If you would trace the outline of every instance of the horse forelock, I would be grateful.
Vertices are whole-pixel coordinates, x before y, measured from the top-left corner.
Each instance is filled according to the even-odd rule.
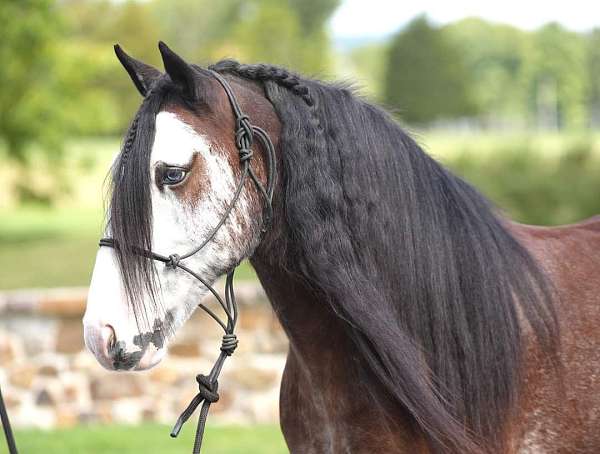
[[[115,253],[128,303],[141,331],[151,325],[147,303],[152,304],[156,314],[158,302],[156,298],[158,283],[154,261],[136,252],[140,250],[150,251],[152,247],[152,214],[150,158],[155,135],[156,117],[162,108],[169,94],[167,81],[163,80],[159,81],[144,99],[125,135],[121,150],[111,169],[110,201],[107,218],[107,232],[116,242]],[[144,299],[144,295],[149,295],[149,301]]]

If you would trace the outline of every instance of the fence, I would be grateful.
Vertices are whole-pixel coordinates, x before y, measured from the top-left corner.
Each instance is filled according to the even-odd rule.
[[[216,324],[200,310],[196,312],[171,343],[168,356],[154,369],[144,372],[111,372],[104,370],[84,347],[82,322],[87,288],[15,291],[0,293],[0,383],[13,426],[39,428],[67,427],[84,423],[138,423],[146,420],[172,424],[196,392],[195,374],[208,372],[219,350],[221,335]],[[271,310],[259,285],[252,283],[238,283],[235,291],[241,309],[238,329],[239,347],[226,365],[219,381],[220,401],[211,407],[211,422],[247,424],[274,422],[278,420],[279,387],[287,349],[287,339]]]

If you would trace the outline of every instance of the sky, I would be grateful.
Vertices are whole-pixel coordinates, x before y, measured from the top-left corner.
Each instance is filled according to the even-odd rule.
[[[567,28],[576,31],[585,31],[600,25],[600,0],[494,0],[421,0],[413,1],[391,0],[344,0],[332,18],[330,25],[334,39],[361,38],[377,38],[393,33],[417,15],[424,13],[434,22],[442,24],[472,16],[477,16],[492,21],[511,24],[524,29],[534,29],[548,22],[557,21]]]

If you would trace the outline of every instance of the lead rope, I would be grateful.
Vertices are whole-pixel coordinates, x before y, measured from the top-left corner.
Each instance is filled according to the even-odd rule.
[[[7,446],[10,454],[18,454],[14,437],[11,427],[8,415],[2,394],[0,389],[0,419],[1,419],[6,441]]]
[[[195,278],[211,292],[228,318],[224,323],[215,313],[203,304],[199,303],[200,307],[219,324],[224,331],[219,356],[208,375],[199,374],[195,377],[200,390],[183,411],[177,420],[171,432],[171,437],[177,437],[183,425],[191,416],[199,405],[202,404],[200,411],[192,454],[200,454],[205,427],[210,405],[219,400],[218,387],[218,378],[227,357],[232,355],[238,344],[235,332],[238,314],[233,285],[234,274],[237,264],[227,275],[225,286],[225,302],[216,290],[204,279],[181,262],[197,253],[211,241],[228,218],[240,196],[248,177],[252,180],[265,201],[265,210],[261,232],[265,233],[272,220],[272,200],[276,175],[276,166],[274,146],[267,133],[262,129],[251,124],[247,115],[242,112],[228,83],[219,73],[209,70],[222,86],[230,102],[236,122],[235,141],[242,169],[241,176],[233,197],[219,222],[201,244],[184,255],[173,254],[166,256],[138,248],[130,248],[132,252],[163,263],[170,268],[183,270]],[[258,138],[264,149],[267,161],[267,183],[265,188],[249,165],[253,155],[252,146],[254,137]],[[112,238],[102,238],[98,245],[102,247],[119,247]]]

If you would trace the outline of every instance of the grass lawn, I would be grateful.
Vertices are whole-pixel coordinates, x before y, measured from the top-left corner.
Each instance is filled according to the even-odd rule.
[[[78,286],[85,285],[89,280],[97,245],[97,238],[101,229],[101,212],[95,211],[37,208],[19,208],[21,209],[0,212],[0,281],[0,288]]]
[[[192,451],[195,421],[191,420],[176,440],[169,437],[170,427],[156,424],[146,424],[138,426],[93,426],[49,431],[31,430],[20,430],[16,432],[17,444],[20,452],[27,453],[62,454],[106,454],[110,453],[129,454],[137,454],[147,452],[165,454],[186,454]],[[203,452],[214,454],[282,454],[288,452],[279,427],[266,425],[247,427],[225,426],[209,426],[206,430],[203,445]],[[1,449],[4,440],[0,440]]]

